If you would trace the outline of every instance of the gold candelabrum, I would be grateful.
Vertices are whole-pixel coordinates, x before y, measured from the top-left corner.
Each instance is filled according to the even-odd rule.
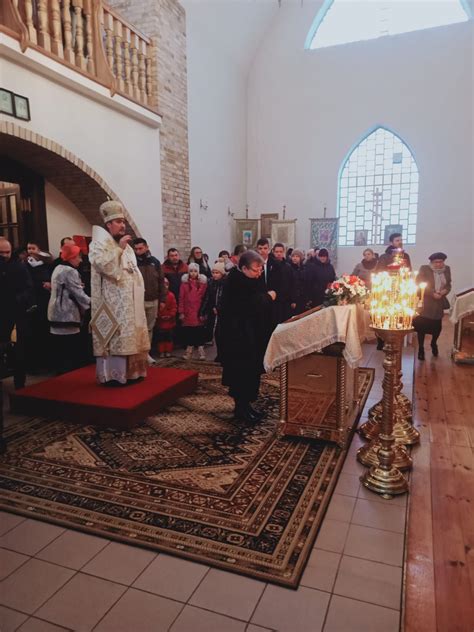
[[[401,353],[404,336],[413,331],[412,324],[418,304],[418,289],[415,279],[415,275],[406,268],[396,265],[389,271],[373,275],[371,297],[369,303],[372,327],[378,337],[384,341],[384,361],[383,398],[373,409],[377,411],[378,432],[374,432],[374,438],[368,446],[363,446],[356,457],[369,468],[361,477],[362,485],[386,498],[408,492],[408,481],[401,471],[412,467],[411,459],[401,441],[396,443],[394,425],[404,423],[404,431],[407,436],[411,433],[406,427],[411,416],[411,404],[407,409],[407,398],[401,394],[402,387],[401,376]]]

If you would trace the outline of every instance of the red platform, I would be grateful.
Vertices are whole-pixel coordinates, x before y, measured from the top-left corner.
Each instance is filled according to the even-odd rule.
[[[40,416],[59,418],[73,422],[119,428],[131,428],[139,422],[182,397],[195,391],[198,380],[198,372],[179,369],[149,367],[146,379],[136,384],[123,387],[107,387],[96,384],[95,365],[91,365],[24,388],[11,394],[10,399],[12,412]]]

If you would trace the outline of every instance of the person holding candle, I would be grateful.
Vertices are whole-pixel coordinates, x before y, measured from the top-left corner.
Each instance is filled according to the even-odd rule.
[[[429,256],[430,264],[421,266],[416,280],[418,284],[426,283],[421,311],[413,321],[413,325],[417,333],[419,346],[418,357],[421,361],[425,359],[424,340],[427,334],[431,335],[431,345],[433,356],[437,357],[439,353],[437,342],[442,329],[442,321],[444,310],[449,309],[449,302],[447,296],[451,290],[451,268],[444,263],[448,256],[442,252],[436,252]]]
[[[403,239],[401,233],[392,233],[389,238],[390,243],[385,252],[377,259],[376,272],[386,271],[394,268],[405,267],[410,270],[412,269],[410,257],[403,248]]]

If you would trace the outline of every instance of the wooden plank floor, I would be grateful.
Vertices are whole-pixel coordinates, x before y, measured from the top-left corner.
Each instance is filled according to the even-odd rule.
[[[473,632],[474,626],[474,365],[454,365],[450,357],[453,338],[453,327],[445,316],[439,345],[440,355],[433,359],[428,336],[425,345],[426,361],[415,360],[414,398],[415,424],[421,432],[421,444],[413,450],[414,468],[411,477],[406,552],[404,632]]]

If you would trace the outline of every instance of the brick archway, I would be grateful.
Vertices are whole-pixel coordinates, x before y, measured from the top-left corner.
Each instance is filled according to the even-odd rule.
[[[39,174],[52,184],[68,198],[81,212],[91,224],[102,224],[99,212],[99,205],[108,199],[121,201],[115,193],[93,169],[76,156],[57,143],[21,126],[5,121],[0,121],[0,155],[18,162]],[[135,233],[139,234],[138,228],[126,208],[125,215],[131,228]]]

